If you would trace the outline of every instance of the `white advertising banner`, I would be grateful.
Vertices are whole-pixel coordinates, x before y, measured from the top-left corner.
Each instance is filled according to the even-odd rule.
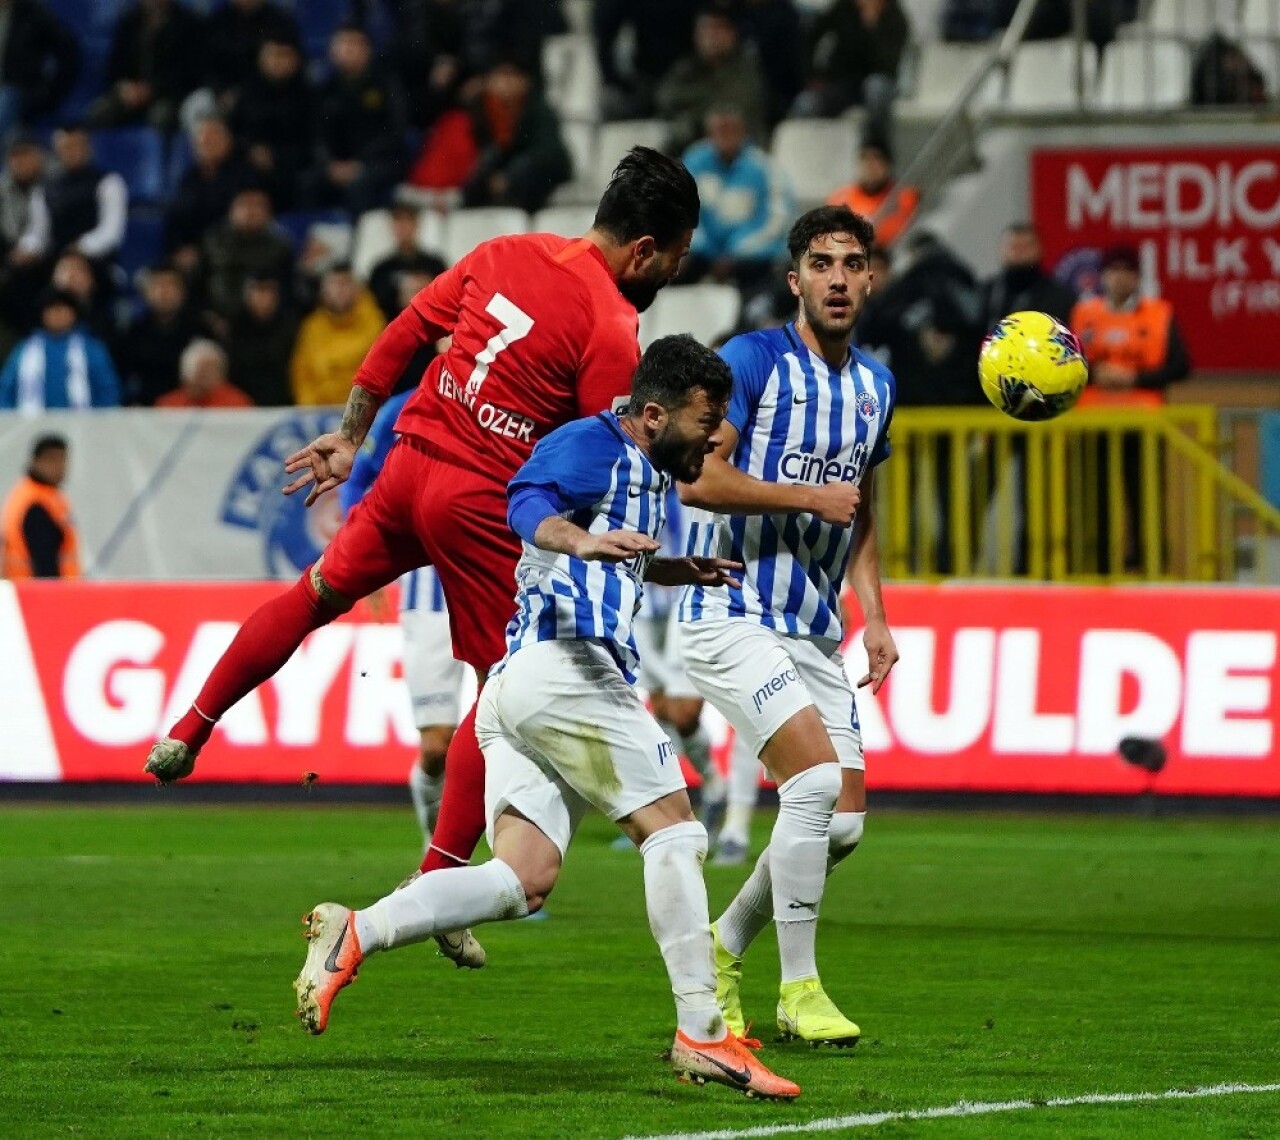
[[[284,497],[284,458],[316,436],[337,426],[338,408],[189,411],[137,409],[46,413],[38,417],[0,413],[0,493],[6,493],[28,463],[32,442],[43,433],[63,434],[70,444],[70,473],[66,488],[81,539],[86,576],[100,579],[151,580],[292,578],[324,549],[340,521],[338,497],[330,493],[306,510],[302,495]]]

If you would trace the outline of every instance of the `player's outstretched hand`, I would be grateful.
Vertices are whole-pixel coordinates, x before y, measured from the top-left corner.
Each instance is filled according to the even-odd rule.
[[[352,441],[336,433],[327,433],[318,437],[301,450],[289,456],[284,463],[287,474],[302,473],[282,489],[284,494],[291,495],[309,484],[314,484],[304,503],[309,508],[320,495],[346,481],[350,474],[357,449]]]
[[[651,554],[660,548],[660,544],[649,536],[636,532],[621,530],[612,530],[597,534],[586,534],[573,551],[575,556],[585,561],[623,562],[642,554]]]
[[[815,506],[811,513],[816,514],[824,523],[837,526],[848,526],[852,524],[860,499],[860,490],[857,485],[837,480],[815,489]]]
[[[878,693],[893,667],[899,659],[899,653],[886,623],[882,619],[868,622],[863,639],[870,670],[858,683],[859,688],[871,685],[873,695]]]
[[[743,568],[741,563],[726,559],[694,556],[669,558],[655,558],[650,562],[646,575],[646,581],[665,586],[697,585],[710,587],[725,586],[739,588],[742,582],[732,573]]]

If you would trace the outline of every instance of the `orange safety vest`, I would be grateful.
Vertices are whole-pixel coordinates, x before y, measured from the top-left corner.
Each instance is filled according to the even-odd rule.
[[[888,247],[905,228],[917,210],[920,198],[918,190],[911,186],[896,187],[892,184],[881,191],[873,194],[865,192],[855,183],[833,193],[827,200],[828,205],[846,206],[853,211],[874,221],[877,245]],[[885,215],[875,218],[876,212],[889,198],[896,188],[900,191],[891,209]]]
[[[61,577],[79,577],[78,538],[72,521],[69,503],[60,490],[25,475],[15,487],[5,502],[0,520],[0,576],[9,579],[29,579],[33,577],[33,570],[23,531],[23,524],[29,510],[35,505],[45,509],[63,533],[59,569]]]
[[[1166,356],[1172,313],[1170,302],[1155,298],[1141,298],[1133,308],[1118,311],[1111,308],[1103,297],[1089,297],[1077,303],[1071,317],[1072,329],[1080,341],[1087,361],[1091,366],[1103,363],[1119,365],[1137,372],[1152,372],[1163,364]]]

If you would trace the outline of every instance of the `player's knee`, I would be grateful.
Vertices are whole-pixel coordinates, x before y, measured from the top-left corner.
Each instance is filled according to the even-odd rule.
[[[866,812],[836,812],[832,817],[828,834],[829,870],[854,851],[863,837]]]
[[[323,573],[323,558],[316,561],[307,572],[307,578],[319,606],[335,615],[349,611],[354,606],[354,599],[348,599],[332,587],[326,580]]]
[[[544,872],[527,872],[518,874],[524,894],[528,911],[531,915],[541,909],[556,883],[558,876],[556,872]]]
[[[439,778],[445,771],[445,760],[454,731],[450,726],[430,726],[420,730],[418,763],[422,770],[428,777]]]
[[[806,769],[788,779],[778,787],[780,808],[789,815],[803,817],[806,822],[820,823],[825,831],[831,817],[842,787],[841,769],[836,762],[823,762]]]

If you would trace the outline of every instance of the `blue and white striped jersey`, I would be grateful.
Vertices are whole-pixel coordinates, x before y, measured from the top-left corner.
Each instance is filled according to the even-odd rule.
[[[665,504],[665,524],[660,540],[662,545],[658,555],[664,557],[683,557],[686,552],[688,511],[681,503],[673,483],[667,494]],[[677,604],[682,587],[656,585],[650,582],[645,587],[641,606],[640,615],[648,618],[665,620],[673,607]]]
[[[400,411],[413,392],[409,391],[392,397],[380,408],[356,457],[349,477],[338,490],[344,516],[365,496],[383,465],[397,437],[394,427]],[[406,573],[399,578],[400,612],[423,610],[440,613],[446,612],[445,598],[438,574],[433,567],[427,566]]]
[[[859,484],[867,470],[889,457],[888,431],[895,403],[895,382],[889,370],[865,352],[854,348],[839,371],[809,350],[792,324],[733,337],[720,351],[734,374],[734,388],[727,417],[740,434],[731,462],[746,473],[770,482],[823,485],[838,480]],[[843,635],[839,594],[852,547],[853,529],[826,524],[811,514],[728,517],[691,509],[687,554],[732,558],[745,564],[741,589],[686,587],[680,603],[680,621],[722,620],[742,616],[795,636],[838,639]]]
[[[567,424],[543,438],[509,484],[508,493],[514,504],[522,489],[545,489],[564,507],[563,516],[593,534],[626,529],[658,538],[663,527],[670,477],[659,472],[624,433],[616,416],[608,412]],[[635,682],[638,657],[632,626],[643,592],[643,577],[651,556],[641,556],[623,563],[589,562],[564,554],[545,551],[526,541],[516,570],[517,611],[507,628],[507,659],[529,643],[552,640],[590,640],[600,642],[611,652],[630,684]]]

